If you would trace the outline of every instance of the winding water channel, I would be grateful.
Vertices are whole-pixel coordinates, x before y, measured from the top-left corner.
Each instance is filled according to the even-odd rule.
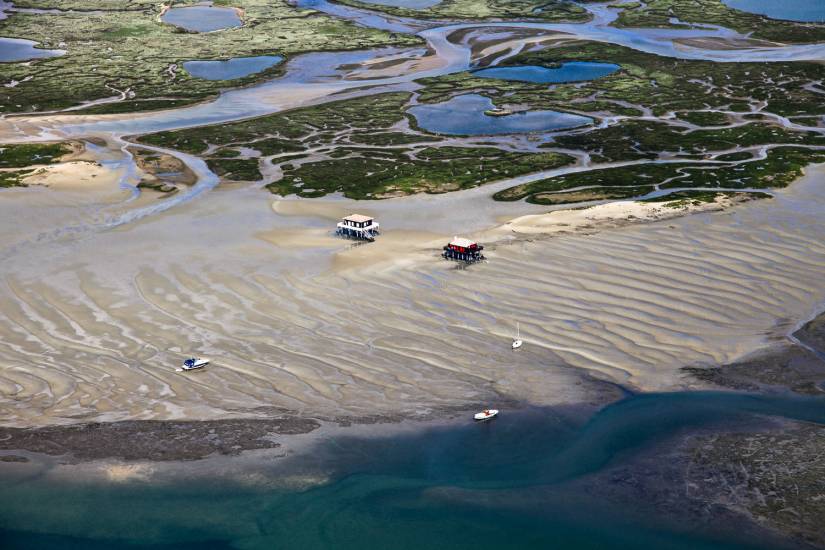
[[[605,4],[589,6],[594,20],[581,24],[474,22],[474,24],[411,20],[316,0],[299,0],[299,5],[382,30],[417,33],[427,46],[299,55],[287,61],[284,76],[244,89],[227,90],[213,101],[180,109],[122,115],[84,115],[81,111],[0,117],[0,142],[103,138],[88,149],[107,168],[120,175],[120,190],[91,205],[85,190],[13,189],[0,201],[0,263],[15,267],[0,281],[0,349],[11,366],[0,379],[16,401],[4,410],[9,425],[92,420],[226,418],[299,410],[306,415],[390,415],[427,406],[434,410],[511,395],[547,407],[503,414],[498,424],[452,426],[404,437],[328,438],[280,463],[275,457],[217,457],[205,475],[198,464],[172,465],[169,475],[143,463],[126,472],[109,463],[73,466],[36,457],[21,468],[0,505],[0,537],[22,546],[111,547],[112,541],[134,543],[136,548],[270,548],[288,539],[300,548],[361,547],[367,535],[380,546],[427,548],[435,532],[454,547],[776,548],[774,535],[738,530],[739,523],[720,526],[722,534],[708,530],[704,519],[684,525],[680,499],[676,518],[653,508],[648,518],[629,517],[633,493],[611,493],[614,468],[632,467],[657,445],[673,445],[675,433],[764,422],[765,417],[825,423],[822,399],[686,392],[645,394],[680,388],[682,365],[722,365],[785,337],[791,325],[821,312],[825,266],[823,167],[812,168],[803,180],[777,193],[773,201],[756,201],[724,213],[692,216],[583,236],[577,234],[535,242],[500,230],[502,222],[524,214],[543,213],[554,208],[523,203],[492,202],[491,194],[520,183],[597,168],[684,161],[660,158],[597,165],[586,153],[565,151],[576,156],[577,165],[509,178],[476,189],[360,203],[334,196],[322,200],[275,199],[257,186],[218,186],[218,178],[198,156],[141,145],[180,158],[195,173],[198,183],[160,201],[136,189],[135,163],[129,148],[132,135],[217,124],[335,100],[396,90],[417,90],[416,79],[480,68],[471,46],[458,32],[470,28],[476,37],[523,28],[555,36],[600,40],[663,56],[728,62],[825,59],[825,44],[740,47],[744,37],[726,28],[688,30],[611,28],[616,12]],[[445,235],[476,232],[499,239],[488,250],[492,261],[463,271],[446,266],[435,254]],[[367,247],[343,246],[329,232],[338,217],[355,209],[380,217],[384,236]],[[595,413],[587,422],[572,422],[558,409],[606,399],[593,388],[633,387],[641,391]],[[187,379],[169,367],[193,349],[213,358],[213,367]],[[537,150],[537,144],[519,135],[482,137],[510,150]],[[401,75],[368,70],[368,62],[406,58]],[[528,38],[517,38],[498,52],[497,62],[522,50]],[[679,41],[686,38],[717,38],[721,49],[698,48]],[[752,159],[764,158],[772,146],[736,147],[717,154],[750,151]],[[511,353],[512,325],[520,323],[525,353]],[[811,130],[797,121],[763,112],[769,119],[788,128]],[[745,113],[726,112],[731,127],[746,124]],[[452,137],[440,143],[474,144],[473,138]],[[193,509],[202,514],[198,528],[191,528]]]
[[[298,6],[314,9],[370,27],[403,32],[414,32],[425,40],[435,60],[435,68],[416,68],[398,76],[349,80],[339,68],[343,65],[360,63],[390,55],[402,55],[411,53],[392,49],[334,53],[311,53],[298,56],[289,62],[285,76],[248,88],[226,91],[213,101],[186,108],[158,112],[88,117],[82,115],[18,116],[0,121],[0,142],[11,142],[21,139],[20,129],[32,126],[42,129],[43,140],[57,134],[75,138],[100,134],[131,135],[220,123],[268,114],[326,100],[345,91],[368,86],[370,90],[358,90],[358,94],[376,93],[388,87],[409,84],[414,80],[464,71],[472,67],[469,45],[451,41],[451,35],[460,30],[532,29],[580,39],[608,42],[662,56],[723,62],[819,60],[825,58],[825,44],[766,46],[730,49],[705,49],[679,44],[677,40],[689,38],[745,39],[743,35],[727,29],[625,29],[609,26],[616,17],[616,10],[603,5],[586,5],[593,15],[592,21],[579,24],[557,24],[534,22],[495,22],[457,23],[438,26],[430,21],[401,20],[321,0],[300,0]]]
[[[416,89],[415,80],[465,71],[473,67],[471,47],[463,41],[455,39],[458,31],[469,29],[479,35],[512,29],[535,30],[562,37],[609,42],[657,55],[725,62],[810,60],[825,59],[825,44],[763,46],[727,48],[724,41],[745,39],[740,33],[722,28],[664,29],[624,29],[610,26],[617,16],[617,10],[605,4],[584,5],[593,15],[591,22],[577,24],[556,24],[536,22],[508,22],[444,23],[399,18],[320,0],[299,0],[298,7],[310,8],[366,26],[398,32],[415,33],[426,41],[427,49],[401,50],[394,48],[361,51],[310,53],[297,56],[289,61],[283,76],[252,87],[225,91],[215,100],[188,107],[171,110],[119,115],[89,116],[81,113],[7,117],[0,119],[0,142],[100,137],[117,143],[126,136],[228,122],[272,113],[331,100],[396,90]],[[166,201],[163,206],[155,205],[108,220],[104,227],[109,227],[164,210],[199,195],[203,189],[213,187],[218,181],[202,162],[174,151],[165,151],[185,161],[199,177],[199,183],[192,191]],[[385,58],[394,60],[400,57],[418,59],[423,62],[408,64],[402,75],[376,76],[366,71],[354,75],[341,68]],[[678,43],[685,38],[712,38],[721,40],[719,49],[699,48]],[[525,39],[516,39],[510,52],[519,52]],[[512,54],[505,51],[496,62]]]
[[[331,100],[395,90],[416,90],[415,79],[466,70],[475,65],[471,45],[457,31],[470,28],[476,37],[513,28],[538,30],[560,36],[593,37],[660,54],[713,59],[806,59],[822,54],[825,45],[756,47],[742,51],[684,48],[673,40],[687,36],[742,37],[725,29],[658,30],[629,31],[608,26],[616,12],[604,5],[591,6],[595,18],[590,23],[557,25],[532,22],[449,24],[388,18],[379,14],[315,0],[312,7],[374,26],[403,25],[426,40],[428,48],[312,53],[297,56],[287,63],[284,75],[253,87],[226,91],[213,101],[180,109],[122,115],[85,115],[79,112],[13,116],[0,119],[0,141],[101,138],[109,145],[89,149],[118,175],[126,196],[79,209],[53,203],[52,195],[31,190],[6,192],[24,194],[31,203],[23,214],[11,199],[0,204],[0,219],[5,220],[0,258],[14,263],[36,281],[45,266],[78,261],[93,241],[108,242],[113,256],[128,255],[121,267],[129,266],[113,284],[140,279],[145,251],[137,243],[164,239],[163,256],[154,255],[151,262],[159,267],[201,250],[208,262],[213,249],[201,249],[204,243],[260,242],[262,228],[301,237],[265,237],[280,246],[289,240],[317,242],[306,250],[271,257],[266,252],[266,269],[305,269],[309,273],[322,272],[327,266],[351,262],[329,258],[336,243],[324,239],[331,219],[356,208],[380,216],[392,231],[382,240],[391,248],[395,239],[411,239],[428,249],[442,235],[485,232],[516,216],[552,211],[552,207],[517,202],[503,203],[490,200],[491,194],[509,187],[550,177],[600,168],[683,161],[667,158],[597,164],[585,153],[563,150],[578,159],[576,165],[504,179],[481,187],[439,195],[426,194],[362,203],[331,196],[324,200],[281,200],[269,208],[270,196],[258,187],[215,189],[220,180],[199,157],[143,145],[151,151],[170,154],[185,163],[197,177],[196,184],[160,201],[138,190],[129,136],[148,132],[226,122]],[[806,208],[804,220],[816,220],[806,209],[816,209],[820,200],[816,186],[809,184],[780,192],[770,205],[740,207],[744,221],[729,231],[759,234],[772,243],[792,219],[796,227],[791,244],[782,244],[780,255],[793,257],[786,267],[800,270],[782,277],[801,279],[785,302],[764,303],[760,323],[773,323],[777,315],[805,319],[825,298],[809,279],[809,265],[817,265],[818,257],[808,239],[817,239],[822,226],[800,221],[800,208]],[[711,342],[704,327],[696,349],[682,341],[668,361],[727,360],[763,341],[766,328],[737,327],[727,337]],[[581,348],[558,341],[547,348],[572,356],[565,360],[589,370],[603,366],[611,376],[628,377],[623,357],[646,357],[650,351],[643,347],[631,351],[610,347],[593,354],[589,343]],[[480,137],[511,150],[536,150],[536,144],[518,135]],[[368,70],[367,61],[408,59],[400,75]],[[707,237],[700,222],[678,222],[693,241]],[[119,227],[150,234],[123,243],[112,229]],[[153,301],[144,289],[124,288],[121,293],[144,304]],[[764,158],[771,145],[718,152],[750,151],[752,157],[739,163]],[[514,38],[499,52],[499,60],[522,48],[525,38]],[[825,131],[762,112],[787,128]],[[140,349],[155,348],[159,335],[138,335]],[[764,277],[751,263],[734,269],[744,277]],[[744,113],[724,112],[734,126],[745,124]],[[447,139],[442,144],[473,144],[472,137]],[[706,242],[709,254],[723,255],[716,240]],[[654,376],[651,388],[668,388],[669,378],[659,383]],[[649,230],[639,230],[634,238],[647,243]],[[110,281],[108,266],[94,275]],[[650,243],[651,259],[660,254],[657,243]],[[175,215],[198,223],[175,224]],[[12,303],[22,298],[20,291],[11,291]],[[608,126],[619,119],[605,118],[599,124]],[[544,342],[556,340],[542,328]],[[712,157],[694,163],[718,164]],[[751,108],[760,112],[764,105],[754,101]],[[321,310],[334,307],[328,296]],[[225,249],[221,257],[231,258],[235,252]],[[648,112],[641,119],[660,120]],[[665,190],[655,189],[649,196],[661,195]],[[22,362],[34,358],[23,352]],[[228,234],[236,235],[235,240],[225,241]],[[691,125],[668,119],[670,124]],[[528,272],[540,265],[529,263]],[[679,329],[687,335],[695,329]],[[214,221],[204,225],[204,216]],[[411,288],[421,283],[408,281]]]

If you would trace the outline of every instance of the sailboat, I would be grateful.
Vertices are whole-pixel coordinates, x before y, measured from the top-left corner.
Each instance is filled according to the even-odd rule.
[[[520,338],[520,334],[519,325],[517,322],[517,334],[512,343],[512,349],[517,349],[521,347],[523,343],[523,342]]]

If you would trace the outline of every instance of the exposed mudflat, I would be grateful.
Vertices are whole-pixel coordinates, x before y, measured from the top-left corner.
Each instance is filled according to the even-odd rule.
[[[825,427],[819,424],[784,422],[769,429],[696,436],[689,439],[684,451],[690,458],[685,473],[686,492],[691,499],[709,508],[722,508],[741,511],[759,524],[783,532],[802,544],[820,547],[825,546],[825,530],[821,529],[825,521]]]
[[[387,242],[363,245],[319,235],[332,230],[338,211],[361,210],[359,201],[304,201],[299,211],[279,215],[257,189],[220,190],[114,230],[98,231],[95,222],[115,214],[99,206],[56,208],[64,195],[53,189],[0,204],[4,261],[13,256],[16,271],[5,274],[0,291],[0,339],[4,360],[0,373],[2,424],[15,427],[124,420],[211,420],[252,416],[262,406],[297,411],[308,417],[393,416],[404,411],[486,406],[502,396],[540,406],[590,402],[589,377],[645,391],[682,389],[687,384],[681,366],[729,364],[784,337],[792,327],[777,326],[776,319],[805,319],[825,297],[821,276],[825,267],[825,246],[821,237],[821,170],[811,170],[809,176],[768,201],[752,201],[726,212],[708,213],[588,234],[554,236],[503,235],[485,250],[489,262],[461,269],[439,257],[440,247],[453,236],[493,227],[502,211],[483,190],[369,202],[369,210],[380,218]],[[174,370],[191,353],[213,359],[203,372],[179,373]],[[526,346],[514,353],[509,346],[517,321]],[[20,215],[30,204],[48,199],[41,210],[52,216]],[[535,212],[543,207],[515,204],[512,208]]]
[[[738,361],[716,367],[684,367],[684,371],[695,378],[721,387],[749,391],[774,391],[786,389],[802,394],[818,395],[825,394],[825,313],[807,323],[793,334],[791,340],[783,340],[776,344],[753,353]]]
[[[815,318],[804,325],[800,329],[793,334],[801,343],[812,348],[820,354],[820,358],[825,362],[825,313]]]
[[[131,421],[54,426],[30,429],[0,427],[0,450],[20,450],[51,455],[66,455],[72,459],[85,461],[112,458],[125,460],[173,461],[202,459],[214,454],[234,455],[246,450],[275,448],[279,446],[275,436],[307,433],[319,427],[320,423],[312,419],[283,417],[279,418],[207,421]]]

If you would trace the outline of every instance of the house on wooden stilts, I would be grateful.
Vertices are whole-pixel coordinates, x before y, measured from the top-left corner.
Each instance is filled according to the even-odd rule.
[[[359,214],[352,214],[345,217],[337,225],[336,233],[345,237],[370,241],[374,241],[379,232],[379,225],[372,217]]]
[[[442,256],[447,259],[472,263],[485,259],[482,252],[484,247],[475,242],[465,238],[458,237],[454,237],[452,241],[443,248]]]

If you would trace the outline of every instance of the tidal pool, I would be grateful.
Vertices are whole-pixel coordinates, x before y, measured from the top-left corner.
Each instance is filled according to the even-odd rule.
[[[209,5],[198,5],[169,9],[162,17],[162,21],[180,27],[189,31],[200,32],[208,32],[241,26],[242,22],[234,8],[216,7]]]
[[[284,58],[280,56],[255,56],[229,59],[224,61],[210,60],[196,60],[183,62],[183,67],[191,76],[207,80],[229,80],[244,77],[267,69],[281,62]]]
[[[771,18],[807,22],[825,22],[825,0],[785,0],[781,1],[773,0],[722,0],[726,5],[735,9],[767,16]]]
[[[491,67],[475,71],[471,74],[477,77],[516,81],[540,83],[561,83],[594,80],[608,75],[620,69],[619,65],[609,63],[589,62],[567,62],[558,67],[552,68],[538,66]]]
[[[487,116],[484,111],[495,108],[490,98],[475,94],[467,94],[452,98],[445,102],[432,105],[418,105],[410,108],[409,112],[413,115],[421,128],[433,133],[460,135],[477,135],[543,132],[580,126],[592,123],[592,119],[583,116],[553,111],[531,111],[503,116]]]
[[[361,0],[365,3],[379,5],[412,9],[417,10],[421,10],[440,4],[442,0]]]
[[[23,61],[31,59],[59,56],[64,54],[65,50],[53,50],[37,48],[37,42],[29,40],[12,38],[0,38],[0,62],[10,62]]]

